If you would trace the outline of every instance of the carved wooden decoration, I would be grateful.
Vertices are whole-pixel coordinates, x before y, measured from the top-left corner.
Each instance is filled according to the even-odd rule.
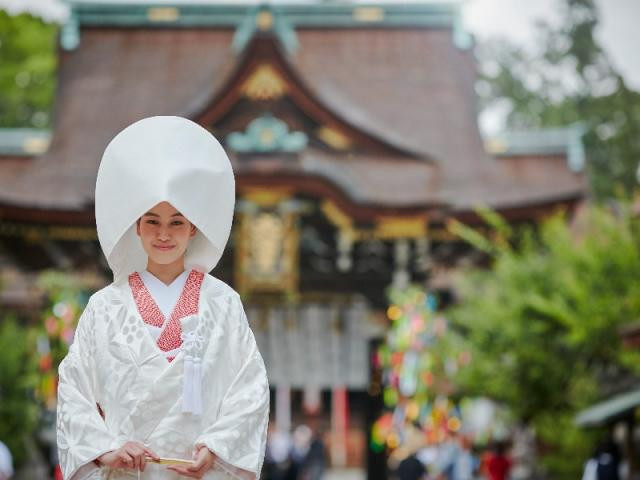
[[[236,264],[235,270],[236,284],[241,294],[262,293],[281,293],[294,296],[298,292],[299,244],[299,234],[297,226],[298,215],[295,209],[287,208],[287,201],[274,204],[261,204],[247,199],[243,200],[236,233],[237,237]]]

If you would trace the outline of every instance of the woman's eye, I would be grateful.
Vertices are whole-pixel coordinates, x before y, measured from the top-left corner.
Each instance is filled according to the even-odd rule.
[[[147,220],[146,223],[149,224],[155,224],[158,223],[154,220]]]
[[[173,225],[181,225],[184,223],[181,221],[175,221],[174,220]]]

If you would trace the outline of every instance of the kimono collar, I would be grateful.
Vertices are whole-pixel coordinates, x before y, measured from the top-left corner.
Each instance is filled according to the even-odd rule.
[[[171,284],[167,285],[147,270],[138,272],[145,286],[166,319],[169,317],[179,298],[185,285],[189,274],[189,270],[186,270],[176,277]]]

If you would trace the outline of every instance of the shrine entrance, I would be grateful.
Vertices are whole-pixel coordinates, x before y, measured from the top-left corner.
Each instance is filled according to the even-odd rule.
[[[247,315],[266,366],[272,391],[272,428],[285,432],[293,431],[297,426],[306,425],[324,441],[330,467],[364,468],[366,461],[367,437],[369,418],[370,350],[371,340],[380,335],[381,330],[371,319],[371,310],[362,296],[306,296],[294,305],[253,303],[247,307]]]

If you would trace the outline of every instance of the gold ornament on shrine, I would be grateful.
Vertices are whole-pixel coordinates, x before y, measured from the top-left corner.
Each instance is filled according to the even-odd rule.
[[[297,226],[298,214],[294,211],[281,208],[283,204],[282,195],[274,196],[274,192],[266,191],[257,191],[243,197],[253,207],[238,214],[237,243],[235,266],[235,279],[237,287],[241,294],[262,293],[279,293],[295,295],[298,290],[299,233]]]
[[[321,126],[317,131],[317,136],[325,143],[331,147],[337,150],[348,150],[352,145],[351,139],[346,135],[334,128],[326,126]]]
[[[242,88],[242,93],[250,99],[256,101],[277,100],[287,93],[287,84],[273,66],[266,63],[263,63],[256,68],[245,82]]]

